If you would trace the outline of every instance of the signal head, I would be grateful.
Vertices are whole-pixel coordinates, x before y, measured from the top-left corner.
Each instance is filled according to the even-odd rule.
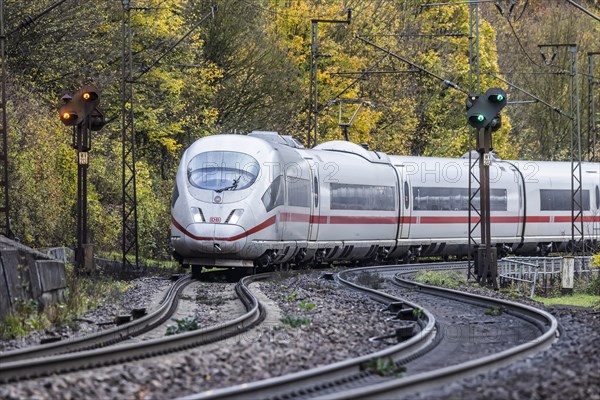
[[[485,95],[490,103],[492,103],[499,107],[504,107],[506,104],[506,93],[503,89],[499,88],[491,88],[486,91]]]
[[[467,120],[469,124],[476,129],[487,128],[494,130],[499,129],[501,122],[498,117],[500,112],[507,102],[506,92],[500,88],[491,88],[486,91],[484,95],[480,97],[476,95],[469,95],[466,100],[467,112]]]
[[[487,125],[486,116],[480,113],[475,113],[468,115],[468,124],[478,129],[486,126]]]
[[[79,95],[84,104],[88,104],[91,105],[86,107],[96,107],[99,103],[99,94],[97,90],[94,86],[88,85],[81,88],[75,96],[76,97]],[[92,111],[93,108],[88,109],[90,110],[86,110],[88,113]]]
[[[79,90],[72,96],[69,92],[62,97],[63,104],[60,109],[59,113],[61,121],[67,126],[78,125],[85,121],[87,121],[94,110],[98,108],[100,99],[97,89],[94,86],[88,85]],[[101,122],[98,118],[93,126],[101,128],[103,124],[103,117]]]
[[[76,112],[75,112],[71,110],[63,109],[66,106],[62,106],[60,112],[60,118],[64,125],[67,126],[71,126],[75,125],[79,122],[79,118]]]
[[[98,99],[98,95],[96,92],[92,91],[84,91],[82,94],[82,99],[85,101],[93,101],[97,99]]]

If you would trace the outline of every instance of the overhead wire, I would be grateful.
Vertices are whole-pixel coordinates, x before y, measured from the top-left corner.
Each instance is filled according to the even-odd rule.
[[[528,58],[530,62],[536,66],[536,67],[541,68],[541,64],[540,66],[529,54],[524,47],[519,36],[516,31],[511,21],[510,22],[510,18],[506,18],[506,19],[517,42],[520,48],[524,55]]]

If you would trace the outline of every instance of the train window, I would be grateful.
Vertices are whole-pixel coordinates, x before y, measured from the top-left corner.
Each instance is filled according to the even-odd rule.
[[[413,187],[413,210],[442,211],[468,211],[469,203],[469,199],[468,188],[418,187]],[[490,189],[490,207],[492,211],[507,211],[507,189]],[[473,200],[473,204],[476,208],[480,208],[480,198],[478,194]]]
[[[331,199],[330,208],[333,210],[364,210],[393,211],[396,209],[395,194],[395,188],[391,186],[382,186],[360,185],[332,183],[330,185],[331,194],[330,201]]]
[[[507,211],[507,189],[490,189],[490,205],[491,211]],[[476,201],[478,202],[480,198],[476,197]]]
[[[288,198],[288,206],[306,207],[310,207],[310,182],[309,180],[293,177],[287,177],[286,181],[286,185]]]
[[[284,194],[282,180],[282,176],[278,176],[271,184],[262,197],[262,201],[264,205],[267,212],[268,212],[279,206],[284,204]]]
[[[319,198],[319,185],[317,177],[315,176],[313,180],[313,187],[314,207],[317,208],[318,208]]]
[[[405,209],[408,209],[409,207],[410,196],[409,191],[409,186],[406,180],[404,183],[404,203]]]
[[[171,207],[172,208],[174,207],[175,203],[179,196],[179,193],[177,184],[175,181],[175,183],[172,196]]]
[[[540,200],[541,210],[546,211],[568,211],[572,209],[572,201],[573,199],[571,190],[567,189],[540,189]],[[583,190],[582,193],[583,210],[590,210],[590,199],[589,190]]]
[[[599,186],[596,186],[595,189],[595,198],[596,208],[599,209],[600,209],[600,190]]]
[[[250,187],[255,181],[258,175],[260,167],[258,163],[252,156],[243,153],[227,151],[212,151],[199,154],[192,158],[187,167],[188,179],[191,185],[197,188],[202,189],[219,191],[230,190],[240,190]]]

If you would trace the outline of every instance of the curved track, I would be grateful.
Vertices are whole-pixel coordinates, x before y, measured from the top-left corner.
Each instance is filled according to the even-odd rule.
[[[393,379],[372,385],[336,393],[328,398],[348,399],[369,398],[380,398],[385,399],[394,396],[405,395],[454,381],[458,379],[499,367],[541,351],[549,347],[559,336],[558,324],[555,318],[547,312],[523,304],[471,294],[449,289],[420,284],[406,278],[406,275],[422,269],[449,269],[441,265],[424,266],[406,266],[398,268],[402,271],[395,275],[394,280],[398,285],[423,293],[469,304],[477,307],[488,308],[501,308],[503,313],[533,325],[537,328],[540,335],[533,339],[493,354],[486,355],[461,363],[419,373],[399,379]],[[462,269],[467,266],[455,264],[450,269]]]
[[[236,292],[246,308],[246,313],[230,321],[213,326],[189,332],[136,343],[56,355],[40,358],[31,358],[9,362],[1,362],[0,367],[0,382],[8,382],[60,373],[121,363],[169,353],[220,340],[243,332],[261,322],[265,318],[263,307],[248,287],[249,283],[268,278],[270,274],[263,274],[244,278],[236,286]]]
[[[351,275],[361,272],[378,273],[400,272],[400,275],[423,269],[452,269],[465,268],[464,264],[455,264],[372,267],[351,269],[338,274],[336,278],[340,284],[362,292],[380,302],[387,305],[387,309],[395,313],[404,310],[421,309],[420,316],[417,322],[421,331],[408,340],[372,354],[317,368],[288,375],[201,393],[185,397],[186,400],[199,399],[250,398],[305,398],[318,397],[343,399],[348,398],[388,398],[407,394],[423,388],[440,385],[448,381],[480,372],[487,368],[497,367],[542,350],[551,345],[558,335],[558,325],[554,317],[543,311],[521,304],[418,284],[399,277],[399,283],[425,293],[482,307],[500,307],[513,316],[524,320],[536,327],[539,333],[536,339],[494,354],[485,356],[460,364],[400,378],[393,376],[383,376],[364,367],[370,363],[389,358],[399,367],[424,355],[435,348],[441,339],[436,324],[434,314],[415,303],[383,292],[365,287],[352,282]]]

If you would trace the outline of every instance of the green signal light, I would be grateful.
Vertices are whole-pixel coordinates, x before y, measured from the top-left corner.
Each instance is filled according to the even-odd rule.
[[[485,118],[484,116],[480,114],[481,115],[477,115],[476,118],[478,122],[482,122],[486,119]]]
[[[504,96],[502,94],[498,94],[497,96],[496,94],[496,99],[498,102],[502,102],[504,100]]]

